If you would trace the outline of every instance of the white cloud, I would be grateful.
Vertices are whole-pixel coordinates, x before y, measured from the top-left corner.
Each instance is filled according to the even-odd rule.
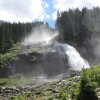
[[[80,5],[82,0],[54,0],[53,3],[54,12],[52,14],[52,18],[55,20],[57,17],[57,10],[61,11],[60,12],[68,10],[70,8],[76,8]]]
[[[81,0],[56,0],[53,2],[54,8],[55,9],[60,11],[64,11],[69,9],[70,8],[74,8],[78,7],[79,4],[80,6]]]
[[[10,1],[4,0],[0,0],[0,20],[3,20],[12,22],[16,21],[14,22],[20,22],[18,21],[22,22],[26,22],[28,21],[30,22],[34,20],[44,20],[44,19],[49,17],[49,16],[46,12],[46,7],[47,9],[49,5],[44,1],[42,0],[34,0],[36,1],[32,0],[8,0]]]
[[[99,6],[100,8],[100,0],[85,0],[93,6],[91,7],[95,6],[93,7]]]
[[[58,19],[57,18],[57,11],[56,10],[52,13],[51,18],[54,20]]]
[[[76,8],[77,8],[77,7],[81,9],[84,7],[92,8],[93,7],[99,6],[100,8],[100,0],[54,0],[53,2],[53,6],[54,10],[52,14],[52,18],[55,20],[57,16],[57,10],[62,11],[60,12],[68,10],[69,8],[73,8],[71,9]]]
[[[94,6],[99,6],[100,8],[100,0],[51,0],[52,4],[49,5],[50,1],[42,0],[0,0],[0,20],[3,20],[12,22],[16,21],[14,22],[25,22],[29,21],[30,22],[34,20],[38,20],[42,21],[46,19],[49,20],[49,19],[52,20],[50,19],[56,20],[57,14],[57,10],[62,11],[68,10],[70,8],[74,8],[79,7],[81,10],[83,6],[85,6],[91,8]],[[52,12],[51,10],[52,8]]]

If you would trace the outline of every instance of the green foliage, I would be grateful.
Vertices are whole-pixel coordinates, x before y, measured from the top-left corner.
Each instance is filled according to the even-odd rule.
[[[0,88],[2,86],[7,87],[20,86],[26,85],[27,84],[31,84],[35,83],[36,86],[38,84],[36,83],[35,82],[35,78],[34,80],[33,76],[24,76],[21,74],[16,74],[16,75],[5,77],[1,77],[0,80]]]
[[[15,96],[13,96],[8,99],[10,100],[17,100],[19,99]]]
[[[59,94],[59,100],[68,100],[68,95],[65,89],[62,89]]]
[[[80,82],[78,82],[70,86],[69,89],[67,86],[67,90],[69,90],[71,95],[72,100],[97,100],[96,89],[96,88],[100,86],[100,77],[99,79],[100,73],[100,66],[98,65],[99,66],[95,66],[91,68],[87,69],[83,69],[82,73],[81,74]]]
[[[5,86],[7,87],[12,86],[23,85],[27,82],[25,81],[29,81],[23,77],[24,76],[19,74],[17,75],[11,76],[3,78],[0,78],[0,86]]]
[[[7,67],[11,61],[12,61],[14,56],[16,56],[16,53],[13,51],[9,52],[8,52],[4,54],[0,54],[0,68]]]
[[[70,87],[71,96],[72,100],[76,100],[78,95],[79,95],[79,90],[80,84],[81,83],[77,82]]]
[[[7,83],[7,81],[0,81],[0,86],[5,86]]]
[[[83,70],[80,82],[80,92],[78,98],[78,100],[98,100],[97,97],[95,90],[97,85],[96,82],[91,81],[90,77],[88,76],[86,70]]]
[[[55,100],[53,96],[52,96],[47,99],[49,100]]]
[[[13,47],[11,48],[5,53],[4,54],[0,53],[0,69],[3,68],[5,68],[9,66],[9,65],[17,54],[17,53],[20,48],[20,44],[18,42],[17,44],[13,44]]]
[[[86,70],[86,73],[91,81],[92,82],[96,82],[99,87],[100,85],[100,65],[96,66],[93,67],[93,68]]]
[[[28,92],[30,93],[22,93],[21,95],[15,96],[10,97],[9,100],[35,100],[35,94],[32,92]]]

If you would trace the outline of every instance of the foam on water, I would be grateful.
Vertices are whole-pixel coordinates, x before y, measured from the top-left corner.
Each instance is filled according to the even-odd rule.
[[[78,51],[73,47],[68,44],[63,44],[57,43],[56,42],[55,47],[59,48],[62,47],[68,59],[68,64],[71,70],[82,70],[84,68],[89,68],[90,67],[88,63],[85,59],[81,57]]]

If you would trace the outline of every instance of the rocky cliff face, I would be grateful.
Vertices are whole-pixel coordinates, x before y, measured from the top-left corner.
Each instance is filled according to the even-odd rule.
[[[68,69],[67,60],[67,56],[66,58],[65,54],[62,54],[62,55],[57,52],[57,50],[51,49],[48,48],[50,47],[46,47],[48,46],[41,48],[41,47],[39,48],[38,46],[37,52],[33,52],[32,49],[34,47],[26,46],[28,47],[23,47],[23,49],[20,49],[23,51],[19,51],[21,52],[15,57],[10,66],[11,66],[12,74],[20,73],[23,74],[30,74],[38,76],[36,75],[42,75],[51,76],[59,74],[67,71]]]

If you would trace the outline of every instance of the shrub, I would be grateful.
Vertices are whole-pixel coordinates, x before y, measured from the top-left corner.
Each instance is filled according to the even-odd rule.
[[[32,92],[33,93],[30,92],[28,93],[24,93],[17,96],[13,96],[8,99],[10,100],[34,100],[35,96],[36,95]]]
[[[84,69],[81,77],[80,86],[80,92],[78,98],[78,100],[98,100],[97,97],[95,90],[96,88],[96,83],[95,82],[91,82],[90,78],[88,77],[86,72]]]
[[[1,81],[0,84],[0,86],[3,86],[7,84],[7,81]]]
[[[65,90],[61,90],[59,94],[59,100],[68,100],[68,96],[66,91]]]
[[[76,100],[79,94],[79,86],[80,86],[79,82],[76,83],[71,86],[71,96],[72,100]]]

